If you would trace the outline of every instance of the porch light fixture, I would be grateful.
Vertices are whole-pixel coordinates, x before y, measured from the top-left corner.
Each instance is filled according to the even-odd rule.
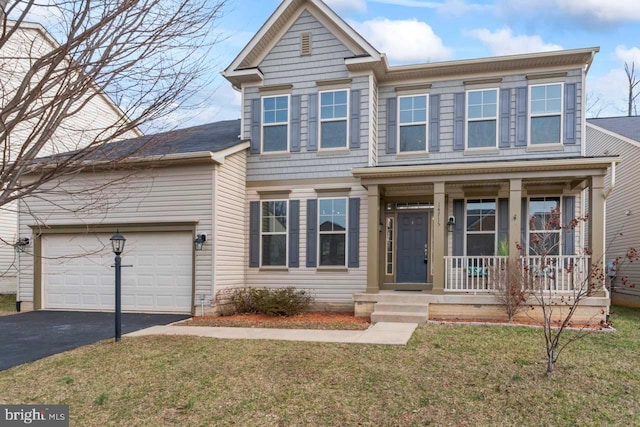
[[[30,245],[30,240],[27,236],[23,238],[19,238],[14,245],[15,248],[17,252],[25,252],[26,248]]]
[[[196,238],[194,241],[194,249],[197,251],[201,251],[203,250],[203,246],[207,239],[207,238],[206,234],[197,234]]]
[[[447,228],[448,232],[452,233],[454,230],[455,222],[455,218],[454,216],[450,216],[448,217]]]

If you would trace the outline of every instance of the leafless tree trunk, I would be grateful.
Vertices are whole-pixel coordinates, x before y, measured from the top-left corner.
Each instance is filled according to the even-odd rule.
[[[145,155],[154,139],[147,139],[125,146],[108,143],[132,136],[141,126],[154,130],[162,126],[163,119],[178,108],[185,108],[193,94],[200,90],[214,74],[208,56],[212,47],[221,40],[214,27],[227,0],[53,0],[37,2],[33,0],[9,0],[0,4],[0,208],[17,199],[38,194],[43,188],[95,167],[97,160],[104,166],[121,167],[130,158]],[[122,109],[111,117],[100,117],[94,122],[87,122],[88,113],[106,93]],[[59,42],[47,42],[47,37],[35,36],[34,25],[28,22],[46,16],[47,29]]]
[[[631,67],[626,61],[624,65],[625,70],[628,80],[628,105],[627,112],[628,116],[631,116],[637,114],[635,103],[636,99],[640,93],[640,92],[636,93],[636,88],[640,81],[637,76],[635,72],[635,63],[631,61]]]

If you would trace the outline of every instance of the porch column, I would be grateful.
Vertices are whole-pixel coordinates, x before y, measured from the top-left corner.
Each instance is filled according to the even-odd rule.
[[[589,194],[589,204],[590,208],[589,217],[589,234],[588,239],[591,252],[590,269],[591,271],[591,266],[596,265],[602,267],[606,261],[605,256],[605,215],[606,205],[604,183],[604,176],[592,176]],[[604,280],[601,285],[604,287]]]
[[[432,248],[433,272],[433,293],[444,293],[445,275],[445,257],[447,253],[446,249],[448,244],[447,221],[447,207],[445,197],[445,182],[436,182],[434,185],[434,222],[433,226],[434,238],[434,247]]]
[[[522,215],[526,215],[526,212],[522,212],[522,205],[521,201],[522,197],[522,179],[511,179],[510,182],[509,205],[509,257],[510,261],[517,264],[520,253],[516,247],[516,243],[520,243],[524,247],[526,247],[526,242],[521,242],[521,221]]]
[[[380,233],[379,229],[380,219],[380,197],[379,186],[371,183],[368,187],[367,234],[367,282],[366,293],[378,293],[380,288],[379,250],[380,240]]]

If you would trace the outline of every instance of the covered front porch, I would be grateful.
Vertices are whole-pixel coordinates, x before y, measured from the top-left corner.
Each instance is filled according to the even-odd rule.
[[[562,224],[570,224],[574,218],[588,214],[588,221],[575,227],[549,230],[550,250],[544,254],[548,289],[558,294],[572,292],[577,284],[584,283],[593,264],[601,264],[605,258],[604,236],[606,191],[604,183],[608,169],[616,162],[616,158],[581,158],[496,162],[471,162],[442,165],[361,168],[353,171],[368,191],[368,209],[367,284],[366,293],[353,295],[357,312],[365,315],[373,312],[375,304],[380,297],[408,292],[409,298],[444,295],[435,299],[439,305],[448,307],[448,316],[470,316],[469,306],[495,306],[496,276],[502,267],[509,263],[534,268],[541,263],[541,254],[536,252],[531,241],[535,226],[530,224],[530,217],[536,224],[543,223],[553,209],[560,211]],[[603,286],[597,305],[608,307],[608,296]]]

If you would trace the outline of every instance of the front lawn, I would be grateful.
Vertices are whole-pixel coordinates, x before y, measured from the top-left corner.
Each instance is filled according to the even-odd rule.
[[[16,313],[16,298],[15,294],[8,294],[6,295],[0,295],[0,315],[12,314]]]
[[[420,327],[406,347],[309,343],[228,340],[188,337],[156,337],[126,338],[119,344],[103,342],[0,373],[0,403],[65,403],[70,405],[72,425],[328,425],[422,426],[427,425],[636,425],[640,417],[640,310],[615,308],[612,317],[617,333],[594,333],[576,343],[561,357],[554,375],[546,378],[542,330],[521,327],[426,325]]]

